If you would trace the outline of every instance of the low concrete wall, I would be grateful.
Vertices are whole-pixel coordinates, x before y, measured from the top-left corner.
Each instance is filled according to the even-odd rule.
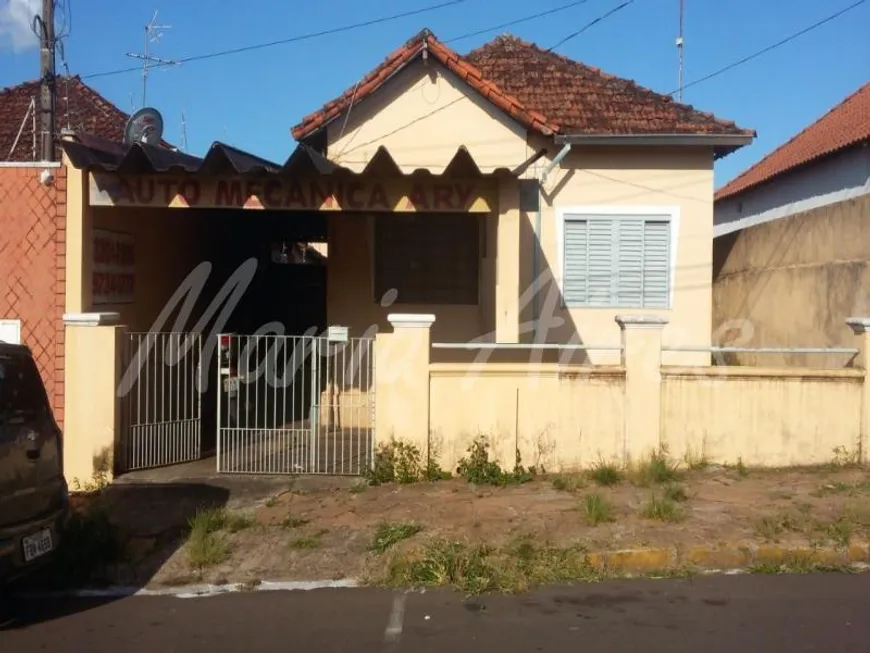
[[[579,467],[603,459],[622,459],[625,371],[620,367],[567,368],[556,364],[501,365],[497,364],[435,364],[430,367],[430,436],[441,466],[451,470],[465,453],[475,436],[481,433],[490,437],[494,453],[501,460],[513,461],[517,449],[524,465],[544,466],[548,470],[558,466]]]
[[[860,349],[854,367],[834,370],[727,367],[670,367],[661,365],[661,331],[666,322],[655,316],[625,316],[618,318],[623,335],[620,367],[567,366],[556,363],[431,362],[427,327],[416,322],[411,330],[397,317],[394,333],[378,333],[378,348],[405,353],[413,363],[396,366],[396,361],[377,360],[377,441],[383,443],[394,437],[416,444],[447,470],[452,470],[477,435],[487,436],[493,454],[504,468],[513,468],[518,450],[523,466],[542,466],[548,471],[565,471],[589,468],[601,460],[630,464],[665,446],[670,457],[687,462],[703,459],[717,463],[769,467],[812,465],[828,462],[844,452],[866,462],[870,417],[870,397],[864,371],[870,346],[870,319],[852,320],[853,345]]]

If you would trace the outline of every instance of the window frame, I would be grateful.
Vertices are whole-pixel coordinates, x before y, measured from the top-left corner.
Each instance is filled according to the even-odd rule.
[[[562,309],[603,310],[673,310],[674,304],[676,271],[680,226],[680,207],[676,205],[578,205],[570,206],[556,207],[557,247],[558,270],[556,275]],[[606,216],[613,220],[645,218],[656,219],[660,218],[669,222],[668,302],[665,307],[652,307],[610,304],[606,306],[568,303],[565,297],[565,222],[571,220],[588,220]]]

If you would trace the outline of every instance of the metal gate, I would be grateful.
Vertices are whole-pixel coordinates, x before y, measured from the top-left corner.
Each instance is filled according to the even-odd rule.
[[[370,467],[374,446],[374,340],[370,338],[348,338],[338,343],[326,337],[258,335],[220,335],[218,351],[218,372],[219,376],[217,454],[218,472],[238,473],[359,475]]]
[[[164,466],[196,460],[201,457],[201,373],[202,343],[200,334],[149,332],[145,333],[127,333],[124,344],[122,376],[120,389],[122,411],[121,470],[126,471]]]

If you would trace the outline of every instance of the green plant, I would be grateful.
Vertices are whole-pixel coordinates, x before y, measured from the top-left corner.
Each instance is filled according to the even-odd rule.
[[[299,528],[303,526],[308,524],[310,520],[306,518],[289,515],[283,519],[281,523],[281,527],[285,529],[292,529]]]
[[[784,529],[781,519],[771,516],[765,516],[756,521],[755,526],[755,531],[765,542],[777,542]]]
[[[467,455],[460,460],[457,469],[457,474],[463,477],[471,484],[502,486],[530,482],[534,477],[535,472],[534,468],[527,470],[521,465],[520,452],[516,451],[516,463],[513,472],[504,471],[498,462],[490,459],[490,446],[484,436],[479,436],[473,440],[468,450]]]
[[[52,568],[52,575],[61,585],[78,586],[85,584],[93,577],[123,559],[124,555],[121,535],[112,520],[106,507],[99,501],[84,510],[72,512],[63,530],[63,544],[58,550]]]
[[[744,478],[748,477],[749,473],[747,468],[743,462],[742,457],[739,457],[736,466],[736,470],[739,478]]]
[[[641,516],[648,519],[653,519],[664,522],[677,522],[682,520],[684,516],[678,505],[672,500],[665,497],[660,497],[653,493],[642,509]]]
[[[375,454],[372,467],[366,471],[365,477],[370,485],[377,485],[394,482],[401,484],[440,480],[451,477],[438,466],[434,456],[430,456],[424,467],[422,460],[422,454],[416,445],[393,439],[389,442],[380,445]]]
[[[423,529],[422,525],[411,522],[382,522],[377,527],[374,533],[372,541],[369,546],[369,550],[380,554],[383,553],[400,541],[411,538]]]
[[[292,540],[289,545],[291,549],[302,550],[311,550],[319,548],[322,546],[322,540],[318,537],[310,536],[308,537],[302,537]]]
[[[553,488],[560,491],[573,492],[586,487],[586,482],[584,478],[581,474],[559,474],[554,476],[550,480]]]
[[[596,493],[585,495],[583,507],[586,521],[590,526],[596,526],[601,523],[606,523],[615,521],[614,509],[611,503],[607,499]]]
[[[592,468],[589,474],[590,478],[598,485],[607,487],[619,484],[623,478],[621,471],[613,464],[600,461]]]
[[[677,485],[669,485],[664,488],[664,495],[666,499],[680,503],[687,501],[689,497],[684,487]]]
[[[652,485],[658,485],[672,483],[681,479],[682,474],[678,469],[677,465],[669,461],[664,450],[660,450],[652,453],[647,459],[643,461],[633,470],[632,479],[636,485],[646,487]]]
[[[838,520],[828,525],[826,529],[826,533],[834,542],[838,547],[847,547],[855,533],[855,525],[848,517],[848,515],[842,515]]]
[[[247,516],[236,513],[230,513],[224,508],[200,508],[189,521],[189,533],[187,545],[188,560],[193,567],[200,569],[218,564],[228,557],[230,548],[229,543],[226,539],[224,532],[235,533],[248,528],[253,524],[253,520]]]

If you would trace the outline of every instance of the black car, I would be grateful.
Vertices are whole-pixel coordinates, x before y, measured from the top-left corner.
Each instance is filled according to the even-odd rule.
[[[69,514],[68,488],[63,471],[63,449],[61,432],[54,418],[45,389],[30,350],[24,346],[0,342],[0,595],[10,581],[22,578],[51,560],[59,546],[62,531]]]

